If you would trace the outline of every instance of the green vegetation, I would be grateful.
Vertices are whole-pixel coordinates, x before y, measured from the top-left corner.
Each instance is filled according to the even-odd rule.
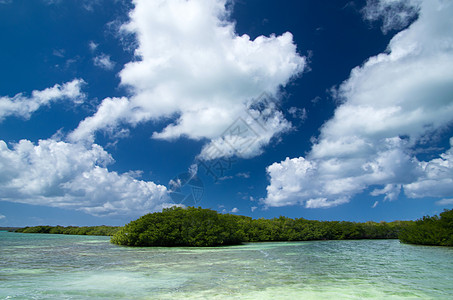
[[[145,215],[138,219],[126,225],[112,237],[111,242],[115,244],[131,246],[213,246],[239,244],[245,240],[245,234],[239,221],[244,218],[238,216],[227,214],[220,214],[213,210],[189,207],[185,209],[176,207],[165,209],[160,213],[154,213]]]
[[[278,218],[268,219],[253,219],[249,217],[229,214],[221,214],[213,210],[190,207],[186,208],[172,207],[157,213],[150,213],[122,227],[101,226],[85,227],[40,226],[20,228],[2,228],[24,233],[39,233],[112,236],[111,242],[118,245],[137,246],[216,246],[240,244],[244,242],[288,241],[331,240],[366,239],[399,239],[404,243],[427,245],[453,246],[453,210],[446,210],[438,216],[426,216],[417,221],[371,222],[360,223],[341,221],[318,221],[299,218],[293,219],[282,216]]]
[[[399,236],[401,242],[405,243],[425,245],[450,246],[453,246],[453,209],[451,210],[445,210],[438,216],[436,215],[432,217],[426,216],[414,222],[413,222],[402,230]]]
[[[260,219],[254,220],[249,217],[226,214],[221,214],[212,210],[192,207],[184,208],[173,207],[166,209],[159,213],[148,214],[126,225],[112,237],[111,242],[118,245],[137,246],[213,246],[239,244],[243,242],[327,240],[360,239],[396,239],[401,229],[411,223],[398,221],[389,223],[383,222],[379,223],[371,222],[364,223],[329,221],[314,221],[301,218],[294,219],[283,217],[271,219]]]
[[[35,226],[33,227],[27,227],[14,230],[20,233],[42,233],[57,234],[80,235],[88,235],[107,236],[111,236],[115,234],[121,227],[103,226],[81,227],[67,226],[69,227],[55,226]]]

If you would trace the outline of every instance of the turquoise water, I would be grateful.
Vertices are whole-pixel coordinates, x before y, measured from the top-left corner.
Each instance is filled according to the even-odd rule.
[[[130,248],[111,245],[108,237],[27,234],[0,232],[0,299],[419,299],[453,299],[453,248],[427,247],[400,244],[398,240],[325,241],[303,242],[257,243],[220,248]]]

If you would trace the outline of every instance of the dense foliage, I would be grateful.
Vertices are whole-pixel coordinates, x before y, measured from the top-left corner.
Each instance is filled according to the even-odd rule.
[[[133,246],[212,246],[238,244],[245,240],[245,235],[239,223],[240,217],[228,214],[220,214],[213,210],[190,207],[186,209],[176,207],[165,209],[160,213],[154,213],[145,215],[138,219],[126,225],[112,237],[111,241],[115,244]]]
[[[39,226],[20,228],[2,228],[6,230],[25,233],[42,233],[59,234],[112,236],[111,242],[119,245],[136,246],[213,246],[238,244],[245,242],[282,241],[334,240],[355,239],[394,239],[398,238],[405,243],[428,245],[453,246],[453,210],[446,210],[438,216],[426,216],[417,221],[373,222],[360,223],[343,221],[318,221],[299,218],[293,219],[282,216],[278,218],[268,219],[259,218],[255,220],[249,217],[226,214],[221,214],[212,210],[192,207],[186,208],[173,207],[166,209],[159,213],[147,214],[123,227],[101,226],[83,227]]]
[[[438,216],[436,215],[432,217],[426,216],[412,223],[401,231],[399,237],[402,242],[407,243],[425,245],[453,246],[453,209],[451,210],[446,210]]]
[[[111,240],[114,244],[133,246],[211,246],[237,244],[244,242],[279,241],[335,240],[348,239],[396,239],[400,230],[410,222],[400,222],[382,223],[368,222],[364,223],[329,221],[314,221],[301,218],[294,219],[283,217],[271,219],[253,219],[249,217],[226,214],[221,214],[212,210],[192,207],[184,208],[173,207],[164,210],[160,213],[148,214],[128,224],[114,235]]]
[[[58,226],[35,226],[33,227],[28,227],[17,229],[16,228],[15,232],[26,233],[41,233],[58,234],[81,235],[88,235],[107,236],[111,236],[115,234],[121,227],[103,226],[80,227],[70,226],[66,227]]]
[[[408,222],[403,222],[397,221],[388,223],[384,222],[377,223],[373,222],[360,223],[343,221],[324,221],[308,220],[301,218],[292,219],[280,216],[282,217],[271,219],[261,219],[253,220],[250,218],[243,220],[243,224],[247,242],[266,241],[297,241],[320,240],[334,240],[357,239],[396,239],[400,230]]]

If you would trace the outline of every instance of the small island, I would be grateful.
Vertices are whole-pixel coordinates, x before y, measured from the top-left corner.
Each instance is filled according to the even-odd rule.
[[[229,214],[222,214],[214,210],[191,207],[184,208],[178,207],[164,208],[162,212],[149,213],[122,227],[106,226],[79,227],[73,226],[39,226],[20,228],[3,228],[20,233],[37,233],[110,236],[112,244],[137,247],[209,247],[241,244],[247,242],[304,241],[325,240],[382,239],[400,239],[402,243],[438,246],[453,246],[453,210],[445,210],[437,216],[426,216],[416,221],[373,222],[369,221],[364,223],[344,221],[319,221],[300,218],[293,219],[282,216],[271,219],[255,219],[245,216]]]
[[[111,236],[115,234],[120,228],[120,227],[101,225],[103,226],[85,226],[81,227],[75,226],[69,226],[65,227],[61,226],[38,226],[19,228],[15,228],[11,231],[22,233],[41,233],[56,234],[79,235],[84,235],[107,236]]]
[[[273,219],[254,219],[250,217],[227,214],[221,214],[214,210],[191,207],[185,208],[173,207],[165,209],[161,212],[147,214],[136,220],[129,223],[112,236],[111,242],[119,245],[143,247],[148,246],[185,246],[204,247],[240,244],[244,242],[291,241],[362,239],[397,239],[402,228],[409,225],[410,221],[380,222],[381,223],[371,222],[361,223],[341,221],[317,221],[300,218],[293,219],[281,216]]]

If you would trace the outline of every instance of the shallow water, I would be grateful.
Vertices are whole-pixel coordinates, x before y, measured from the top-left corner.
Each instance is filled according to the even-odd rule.
[[[108,237],[31,234],[0,232],[0,299],[222,299],[423,299],[453,299],[453,248],[428,247],[400,244],[398,240],[323,241],[303,242],[253,243],[244,245],[218,248],[130,248],[111,245]]]

